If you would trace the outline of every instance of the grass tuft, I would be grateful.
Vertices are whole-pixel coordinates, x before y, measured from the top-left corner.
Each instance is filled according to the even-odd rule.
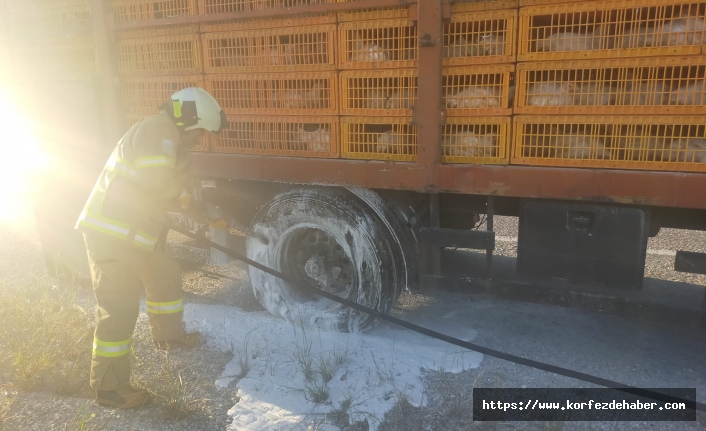
[[[164,356],[159,375],[152,383],[151,390],[157,399],[159,399],[164,406],[170,418],[174,420],[182,420],[198,409],[191,400],[194,390],[195,384],[186,382],[182,376],[184,370],[171,360],[168,352],[164,352]]]
[[[308,400],[317,404],[323,403],[329,399],[330,394],[327,382],[320,380],[316,379],[316,380],[307,384],[307,388]]]

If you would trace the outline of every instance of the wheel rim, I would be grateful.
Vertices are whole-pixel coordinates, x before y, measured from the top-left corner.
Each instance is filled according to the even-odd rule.
[[[295,230],[288,236],[283,252],[285,267],[289,268],[290,274],[299,282],[303,282],[341,297],[348,297],[352,292],[357,276],[351,258],[334,236],[318,228],[307,227]]]

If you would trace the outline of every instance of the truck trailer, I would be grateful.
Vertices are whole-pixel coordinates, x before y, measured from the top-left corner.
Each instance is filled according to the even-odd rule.
[[[485,251],[486,270],[461,275],[466,279],[490,280],[495,242],[494,215],[519,217],[517,272],[523,277],[598,283],[614,289],[640,290],[643,281],[647,240],[662,228],[706,230],[706,2],[681,0],[512,0],[506,1],[370,0],[4,0],[1,24],[6,60],[27,87],[46,122],[53,153],[65,163],[47,189],[38,222],[49,262],[62,239],[47,233],[61,223],[69,232],[100,168],[119,137],[135,122],[156,112],[172,93],[188,86],[201,86],[215,96],[228,116],[228,127],[217,137],[206,137],[193,151],[194,190],[201,200],[220,207],[253,233],[246,240],[247,257],[318,287],[386,313],[403,291],[452,282],[442,271],[441,248],[454,247]],[[249,270],[256,298],[273,314],[287,318],[299,316],[328,329],[357,330],[371,326],[373,320],[308,295],[259,270]],[[705,255],[679,252],[674,265],[681,270],[705,273]],[[65,211],[57,211],[57,189],[70,190]]]

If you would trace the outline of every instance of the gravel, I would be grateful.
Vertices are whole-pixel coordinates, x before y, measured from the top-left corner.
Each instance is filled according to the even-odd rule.
[[[426,315],[449,316],[477,331],[475,343],[518,355],[642,387],[696,387],[699,400],[703,402],[706,388],[706,335],[703,328],[686,327],[669,321],[652,322],[638,321],[598,311],[585,311],[557,306],[510,301],[483,294],[426,291],[404,294],[394,312],[412,321]],[[42,392],[19,392],[7,384],[9,377],[6,371],[0,372],[0,400],[3,393],[14,399],[6,425],[7,430],[79,430],[83,419],[86,430],[224,430],[228,421],[227,410],[238,401],[235,385],[221,390],[214,383],[233,353],[205,346],[194,351],[170,353],[170,359],[180,371],[189,390],[190,412],[184,420],[173,420],[161,400],[141,410],[121,411],[99,408],[90,399],[62,397]],[[403,402],[388,413],[380,429],[387,431],[524,429],[631,430],[655,429],[682,430],[706,429],[706,419],[700,414],[697,423],[550,423],[484,424],[471,422],[472,387],[591,387],[580,382],[509,363],[486,356],[480,367],[457,374],[446,373],[441,370],[425,370],[425,381],[428,403],[427,407],[415,407]],[[234,263],[227,266],[184,266],[184,287],[188,301],[206,304],[235,305],[247,311],[262,310],[252,294],[245,265]],[[8,288],[21,288],[24,283],[57,283],[45,275],[40,245],[32,221],[0,229],[0,276]],[[677,292],[686,288],[704,290],[684,283],[706,284],[706,277],[673,272],[673,256],[652,253],[648,255],[646,273],[647,283],[657,285],[669,292]],[[145,318],[142,314],[135,333],[136,357],[140,364],[134,380],[155,388],[159,386],[158,374],[164,363],[164,354],[155,350],[150,342]],[[705,234],[665,229],[648,243],[651,249],[706,251]],[[496,265],[513,267],[511,258],[516,255],[516,218],[499,217],[496,221],[498,240]],[[458,252],[461,263],[466,259]]]

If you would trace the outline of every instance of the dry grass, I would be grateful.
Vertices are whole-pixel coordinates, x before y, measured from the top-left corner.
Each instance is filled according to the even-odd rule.
[[[0,297],[0,350],[6,352],[5,356],[0,357],[0,367],[10,371],[12,384],[20,390],[47,390],[66,395],[77,395],[87,393],[93,332],[93,305],[79,300],[79,287],[75,284],[58,287],[50,287],[37,282],[22,289],[2,288],[3,293]]]
[[[188,382],[183,376],[185,370],[175,362],[171,360],[168,352],[165,351],[160,373],[149,382],[149,388],[165,407],[169,417],[175,420],[180,420],[185,418],[195,411],[199,409],[192,401],[196,386],[194,382]]]

